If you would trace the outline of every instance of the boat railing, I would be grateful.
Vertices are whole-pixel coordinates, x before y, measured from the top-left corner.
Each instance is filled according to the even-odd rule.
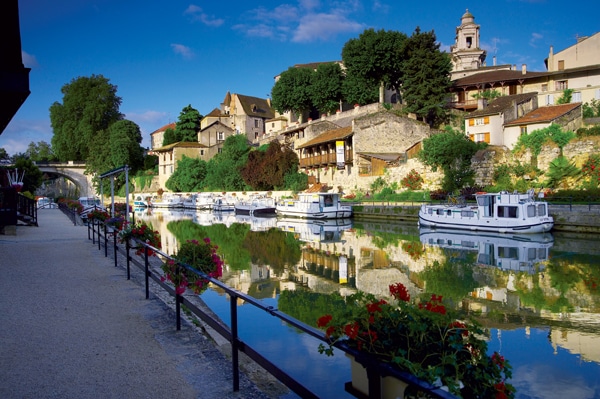
[[[182,305],[193,315],[201,320],[217,333],[229,341],[231,346],[232,378],[233,391],[239,391],[240,385],[239,353],[242,352],[302,398],[318,398],[318,396],[300,382],[241,339],[238,333],[238,303],[242,302],[255,307],[266,314],[279,319],[283,322],[326,344],[330,342],[324,332],[302,322],[271,306],[266,305],[260,300],[236,290],[222,282],[179,262],[159,249],[137,240],[134,243],[140,256],[133,256],[131,243],[127,241],[124,245],[117,242],[118,230],[102,222],[94,221],[88,224],[88,238],[101,250],[104,245],[104,254],[107,258],[111,246],[114,259],[114,266],[118,267],[118,253],[125,255],[126,262],[127,280],[131,279],[132,265],[144,273],[145,298],[150,299],[150,280],[175,298],[176,329],[181,330]],[[230,297],[229,304],[230,325],[228,326],[205,305],[197,295],[184,295],[177,293],[174,287],[166,282],[160,267],[163,261],[175,261],[188,272],[194,273],[213,284]],[[391,375],[413,387],[425,392],[429,398],[456,399],[455,396],[428,383],[418,379],[414,375],[391,368],[389,364],[370,359],[367,369],[367,373],[385,371],[385,375]],[[379,380],[369,382],[370,397],[381,398]],[[341,351],[356,356],[355,350],[346,346],[341,342],[337,342],[333,345]],[[151,251],[158,255],[150,260]],[[352,389],[346,384],[346,391],[352,393]]]

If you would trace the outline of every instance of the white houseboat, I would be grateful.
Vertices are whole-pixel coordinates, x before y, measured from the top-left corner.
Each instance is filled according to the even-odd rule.
[[[425,204],[421,206],[419,213],[419,225],[424,227],[505,233],[540,233],[550,231],[554,224],[553,217],[549,215],[548,204],[544,201],[535,200],[533,189],[526,193],[510,193],[506,192],[494,193],[485,193],[481,192],[476,194],[476,204],[462,203],[451,201],[446,204]]]
[[[252,196],[247,200],[243,200],[239,201],[234,204],[234,209],[236,214],[256,216],[276,216],[276,207],[275,202],[273,198],[259,195],[254,195],[256,196]]]
[[[350,218],[352,215],[352,207],[349,205],[343,205],[340,200],[340,193],[299,193],[297,199],[286,199],[279,202],[276,207],[277,213],[284,216],[311,219],[329,219]]]

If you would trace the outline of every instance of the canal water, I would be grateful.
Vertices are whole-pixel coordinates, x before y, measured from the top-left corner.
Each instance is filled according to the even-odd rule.
[[[414,298],[422,293],[436,293],[458,308],[470,311],[491,332],[488,344],[489,352],[498,351],[511,362],[513,369],[512,383],[517,389],[517,399],[577,398],[584,399],[600,398],[600,246],[596,237],[550,233],[535,235],[493,235],[421,230],[414,223],[406,224],[384,221],[373,222],[346,220],[321,223],[290,219],[260,218],[203,212],[140,209],[134,215],[160,231],[163,251],[175,253],[179,242],[208,237],[217,244],[226,264],[222,280],[230,286],[311,325],[323,314],[313,293],[346,295],[360,290],[384,297],[388,296],[388,285],[398,282],[404,283]],[[322,398],[352,398],[344,389],[344,383],[350,380],[349,360],[339,351],[333,358],[318,354],[319,342],[253,307],[239,304],[241,338]],[[209,289],[201,297],[226,323],[229,319],[229,298],[221,291]]]

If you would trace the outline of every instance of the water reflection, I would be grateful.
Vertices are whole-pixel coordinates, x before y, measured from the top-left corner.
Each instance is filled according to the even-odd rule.
[[[162,233],[163,249],[171,253],[176,251],[177,243],[187,239],[209,237],[218,245],[227,265],[223,278],[225,283],[245,293],[267,300],[298,319],[312,325],[320,313],[319,304],[302,297],[301,293],[320,294],[338,293],[345,295],[360,290],[384,297],[388,295],[387,288],[390,283],[402,282],[414,297],[435,293],[441,295],[457,308],[474,314],[492,333],[488,348],[503,353],[513,364],[513,382],[520,398],[548,398],[556,391],[565,397],[600,398],[600,389],[596,381],[600,371],[600,251],[594,238],[573,238],[558,234],[522,235],[484,235],[419,229],[413,224],[346,221],[327,223],[271,218],[241,218],[233,214],[218,215],[207,212],[151,212],[136,212],[136,217],[146,220]],[[296,372],[322,397],[344,397],[343,384],[348,380],[346,360],[342,356],[312,363],[309,371],[292,369],[291,374]],[[264,323],[253,315],[245,322],[252,326],[244,339],[253,344],[269,346],[266,336],[290,336],[291,342],[298,333],[283,326],[262,329]],[[205,296],[208,304],[218,310],[223,297],[213,290]],[[572,382],[556,387],[559,377],[548,383],[547,376],[568,375]],[[287,365],[287,358],[288,350],[278,354]],[[290,292],[297,292],[300,299],[290,300]],[[311,343],[305,350],[314,350]],[[341,375],[331,373],[332,367]]]

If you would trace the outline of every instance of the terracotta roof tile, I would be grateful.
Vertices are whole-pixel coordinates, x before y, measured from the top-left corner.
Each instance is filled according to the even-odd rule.
[[[517,119],[505,124],[505,126],[523,125],[535,123],[551,122],[582,105],[579,103],[569,103],[571,104],[556,105],[541,107],[534,110]]]
[[[472,86],[479,84],[489,83],[492,82],[496,83],[526,79],[535,78],[542,76],[548,75],[548,72],[527,72],[524,74],[519,70],[497,70],[495,71],[491,71],[479,73],[462,78],[457,79],[453,81],[453,87]]]
[[[172,123],[165,125],[151,133],[151,135],[157,133],[161,132],[165,132],[169,128],[174,130],[176,126],[176,123]]]
[[[524,101],[528,100],[537,96],[537,91],[532,93],[528,93],[506,96],[502,96],[497,98],[493,100],[483,109],[474,111],[468,114],[468,117],[472,117],[488,115],[492,115],[499,114],[513,106],[513,104],[518,104]]]
[[[304,148],[320,144],[334,141],[344,139],[349,136],[353,134],[352,126],[348,126],[342,128],[330,130],[323,133],[317,137],[297,147],[297,149]]]

